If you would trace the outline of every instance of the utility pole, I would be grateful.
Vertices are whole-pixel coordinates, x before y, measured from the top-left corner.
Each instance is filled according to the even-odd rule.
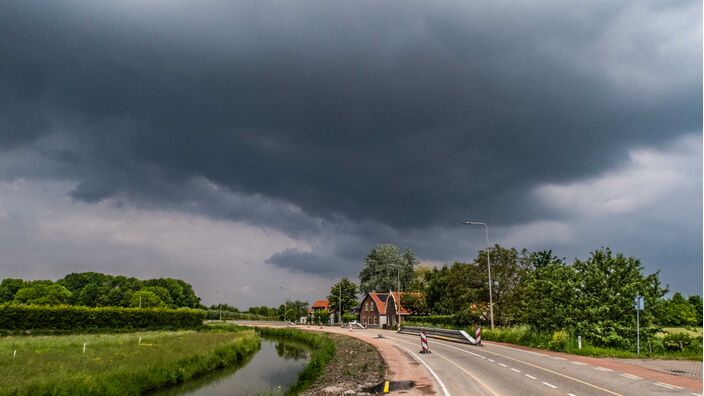
[[[634,308],[636,309],[637,329],[637,354],[639,357],[640,351],[640,316],[639,314],[641,310],[644,310],[644,297],[637,293],[634,302]]]

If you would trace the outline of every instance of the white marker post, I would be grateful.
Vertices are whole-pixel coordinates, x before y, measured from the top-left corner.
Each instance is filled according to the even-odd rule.
[[[141,344],[142,340],[142,338],[140,335],[139,339],[138,344]]]
[[[579,336],[578,337],[578,349],[582,350],[582,339],[581,335]]]
[[[83,345],[83,352],[85,355],[86,349],[86,342],[84,342]]]
[[[13,353],[13,358],[14,360],[16,356],[16,352],[18,351],[14,350]]]

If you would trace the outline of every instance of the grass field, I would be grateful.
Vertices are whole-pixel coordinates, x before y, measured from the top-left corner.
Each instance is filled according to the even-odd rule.
[[[260,348],[259,337],[252,331],[233,332],[229,331],[181,331],[169,332],[164,331],[120,334],[101,334],[46,336],[9,336],[0,338],[0,395],[86,395],[90,394],[135,395],[147,390],[181,382],[200,374],[244,360]],[[85,354],[82,348],[86,342]]]

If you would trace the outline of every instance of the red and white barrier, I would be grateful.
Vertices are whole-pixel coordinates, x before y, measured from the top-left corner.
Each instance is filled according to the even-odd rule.
[[[475,336],[476,344],[474,345],[481,345],[481,327],[478,327],[475,332]]]
[[[428,346],[427,336],[425,332],[421,330],[420,334],[421,344],[421,349],[420,353],[422,354],[426,354],[431,353]]]

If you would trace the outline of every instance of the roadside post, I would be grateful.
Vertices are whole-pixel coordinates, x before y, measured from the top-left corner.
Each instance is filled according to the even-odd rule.
[[[582,350],[582,339],[581,335],[579,336],[578,337],[578,349]]]
[[[431,353],[428,346],[427,335],[424,330],[420,332],[421,345],[421,349],[420,353],[423,354],[427,354]]]
[[[480,326],[476,329],[475,334],[476,345],[478,346],[481,346],[481,326]]]
[[[634,308],[636,309],[637,329],[637,354],[639,357],[640,351],[640,311],[644,311],[644,297],[637,294],[634,300]]]

